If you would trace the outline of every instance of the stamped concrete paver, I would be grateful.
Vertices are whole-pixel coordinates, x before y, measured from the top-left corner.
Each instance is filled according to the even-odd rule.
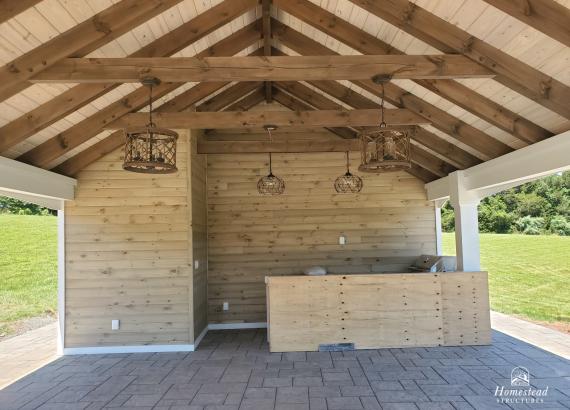
[[[0,409],[155,409],[233,410],[244,409],[261,410],[296,409],[319,410],[412,410],[557,409],[570,409],[570,361],[499,332],[494,332],[492,346],[480,346],[386,349],[346,352],[301,352],[282,354],[268,352],[265,330],[209,331],[196,352],[66,356],[52,361],[0,391]],[[498,402],[494,392],[498,387],[511,388],[511,370],[522,365],[530,371],[530,387],[549,391],[541,404],[509,404]]]

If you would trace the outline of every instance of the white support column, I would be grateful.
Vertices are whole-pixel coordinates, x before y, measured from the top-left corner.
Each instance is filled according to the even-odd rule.
[[[57,350],[58,355],[63,355],[65,344],[65,265],[66,261],[65,254],[65,218],[64,201],[61,201],[61,206],[57,212],[58,240],[58,327]]]
[[[434,201],[435,221],[436,248],[436,255],[440,256],[443,255],[442,242],[442,232],[441,209],[448,200],[443,200],[438,200]]]
[[[457,171],[452,173],[448,176],[450,185],[450,200],[455,212],[455,231],[456,245],[457,267],[458,271],[480,271],[480,250],[478,224],[478,206],[480,199],[478,195],[474,192],[467,189],[466,188],[464,171]]]

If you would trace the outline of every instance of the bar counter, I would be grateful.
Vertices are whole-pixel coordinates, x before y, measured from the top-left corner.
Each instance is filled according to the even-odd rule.
[[[271,352],[306,351],[316,351],[330,348],[337,344],[353,343],[355,349],[477,345],[491,344],[491,336],[487,272],[445,272],[431,273],[352,274],[348,275],[330,274],[322,276],[266,276],[268,336]]]

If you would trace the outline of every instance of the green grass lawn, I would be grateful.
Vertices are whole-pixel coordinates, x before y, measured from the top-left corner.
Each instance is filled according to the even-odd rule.
[[[57,217],[51,216],[0,215],[0,334],[12,332],[10,326],[17,320],[56,312],[57,300]]]
[[[570,237],[487,234],[480,235],[482,269],[489,271],[490,299],[492,309],[500,312],[522,316],[533,320],[555,322],[570,322]],[[443,246],[444,254],[455,255],[455,238],[453,233],[443,233]]]

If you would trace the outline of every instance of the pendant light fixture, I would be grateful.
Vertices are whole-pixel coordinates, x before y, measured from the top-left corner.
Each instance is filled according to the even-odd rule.
[[[176,161],[176,146],[178,134],[172,130],[156,127],[152,119],[152,91],[153,87],[159,85],[160,81],[156,78],[150,77],[142,80],[143,85],[149,87],[149,122],[145,127],[129,128],[124,130],[126,139],[123,169],[133,172],[155,174],[165,174],[177,172]]]
[[[374,83],[381,84],[382,89],[381,102],[381,121],[377,130],[365,131],[360,134],[361,146],[361,165],[358,167],[360,172],[378,173],[410,169],[411,168],[410,149],[410,137],[415,131],[415,127],[407,128],[389,128],[384,119],[384,84],[390,80],[390,77],[379,76],[373,77]]]
[[[345,174],[337,178],[334,183],[334,187],[337,193],[357,193],[361,191],[363,186],[363,180],[358,176],[351,174],[350,170],[349,157],[349,151],[346,151],[346,168],[347,170]]]
[[[269,174],[259,179],[257,184],[257,188],[258,192],[262,195],[278,195],[283,194],[285,188],[285,184],[283,180],[272,173],[272,154],[273,153],[269,152]],[[272,143],[272,136],[271,131],[274,131],[277,127],[273,125],[265,125],[264,128],[268,133],[269,137],[269,142]]]

